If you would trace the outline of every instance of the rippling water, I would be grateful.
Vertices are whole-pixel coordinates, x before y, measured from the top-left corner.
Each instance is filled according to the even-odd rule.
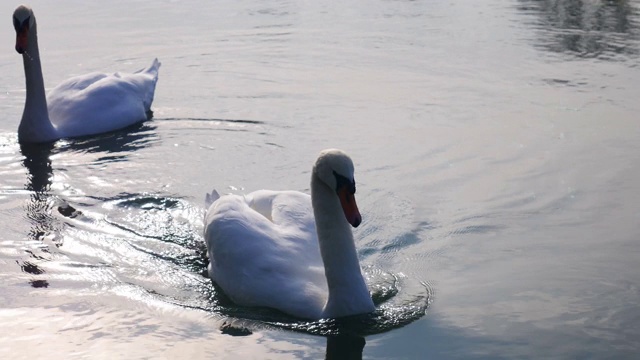
[[[638,258],[640,229],[639,104],[640,3],[633,1],[595,1],[581,0],[298,2],[290,1],[150,1],[96,3],[31,1],[36,14],[46,87],[51,88],[69,76],[92,71],[132,71],[145,66],[156,56],[163,63],[153,108],[154,120],[117,133],[38,146],[18,145],[16,133],[25,96],[21,57],[13,51],[13,35],[1,38],[0,71],[3,75],[0,100],[0,325],[11,330],[0,337],[0,356],[16,358],[342,358],[348,355],[367,358],[632,358],[640,351]],[[207,259],[201,233],[205,193],[215,188],[223,192],[243,193],[263,188],[308,191],[311,162],[322,148],[343,148],[355,159],[359,206],[365,221],[354,233],[363,267],[379,310],[365,317],[305,322],[271,311],[236,307],[206,278]],[[3,4],[8,35],[14,5]]]

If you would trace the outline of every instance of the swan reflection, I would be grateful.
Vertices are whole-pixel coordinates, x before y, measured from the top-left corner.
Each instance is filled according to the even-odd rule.
[[[54,147],[54,143],[45,143],[43,144],[20,144],[20,151],[24,157],[23,162],[23,166],[28,170],[27,181],[25,185],[26,189],[34,192],[34,196],[39,196],[50,189],[52,173],[52,166],[50,156]]]
[[[84,153],[92,153],[102,155],[95,161],[100,162],[112,162],[126,160],[131,153],[151,146],[159,140],[156,130],[156,126],[152,121],[133,125],[123,130],[95,136],[66,140],[57,141],[55,152],[58,153],[66,151],[72,151]]]
[[[365,338],[357,335],[345,334],[346,335],[328,336],[327,339],[326,354],[325,359],[328,360],[361,360],[364,347],[366,343]]]
[[[23,272],[38,275],[45,273],[38,265],[40,261],[49,259],[52,245],[57,248],[63,246],[63,236],[60,235],[65,227],[64,217],[69,218],[75,217],[78,213],[68,202],[55,193],[54,180],[54,165],[52,160],[57,154],[70,152],[83,153],[95,153],[101,155],[97,160],[103,162],[124,161],[134,151],[150,146],[156,138],[154,126],[145,123],[124,130],[95,137],[44,143],[19,143],[21,153],[23,157],[22,164],[27,171],[26,182],[24,187],[29,193],[29,197],[24,206],[25,217],[31,225],[26,238],[47,244],[26,250],[33,260],[22,261],[20,265]],[[33,287],[48,287],[47,280],[37,279],[30,282]]]
[[[23,161],[23,165],[28,171],[25,188],[31,192],[29,201],[25,205],[25,214],[31,223],[31,228],[29,232],[29,239],[36,240],[43,240],[47,237],[49,238],[59,230],[61,230],[63,225],[51,215],[51,210],[53,206],[53,199],[50,192],[52,183],[53,173],[51,159],[51,154],[54,147],[53,143],[46,144],[21,144],[20,149],[24,157]],[[62,239],[56,239],[52,242],[58,247],[62,245]]]

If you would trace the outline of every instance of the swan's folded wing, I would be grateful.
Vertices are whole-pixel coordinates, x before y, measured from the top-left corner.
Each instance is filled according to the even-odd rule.
[[[298,308],[292,304],[299,304],[299,309],[293,313],[302,317],[314,317],[322,308],[326,299],[327,288],[316,239],[314,232],[313,238],[296,237],[296,229],[277,225],[249,206],[244,197],[228,195],[217,200],[208,211],[205,220],[205,238],[210,258],[209,271],[211,279],[217,283],[234,302],[248,306],[266,306],[291,312],[291,307]],[[257,197],[259,207],[265,205],[265,192]]]
[[[300,237],[307,237],[312,236],[314,241],[317,241],[314,216],[310,195],[295,191],[281,191],[273,198],[271,212],[272,221],[276,224],[291,231],[298,231]]]
[[[147,120],[151,105],[153,101],[160,63],[155,59],[153,64],[142,71],[131,74],[116,74],[92,73],[78,76],[68,79],[50,91],[47,98],[47,102],[50,121],[62,137],[72,137],[97,134],[117,130]]]
[[[141,99],[138,95],[135,86],[129,83],[113,77],[103,77],[96,82],[81,90],[69,91],[63,94],[50,94],[48,105],[50,120],[59,132],[65,137],[72,137],[97,134],[120,129],[145,120],[147,116],[146,110]]]
[[[259,190],[249,194],[244,198],[250,208],[270,221],[269,228],[275,232],[274,236],[278,239],[280,246],[289,248],[291,253],[302,259],[311,266],[322,266],[311,200],[309,195],[296,191],[281,191]]]

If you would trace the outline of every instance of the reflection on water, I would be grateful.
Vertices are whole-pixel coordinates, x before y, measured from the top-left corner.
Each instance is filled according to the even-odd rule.
[[[340,359],[349,360],[357,360],[362,359],[362,353],[366,342],[364,338],[353,335],[341,335],[337,336],[328,336],[327,339],[326,355],[325,360],[336,360]]]
[[[142,123],[136,124],[122,130],[94,136],[68,140],[62,140],[56,143],[56,152],[71,151],[100,154],[101,156],[95,161],[98,163],[123,161],[127,159],[132,152],[151,146],[160,139],[156,132],[156,125],[152,122],[147,121]]]
[[[342,334],[326,336],[326,344],[325,359],[330,360],[361,360],[363,351],[366,341],[364,337],[356,334],[346,333],[342,333]],[[233,336],[248,336],[253,334],[250,330],[245,327],[240,326],[236,326],[232,323],[226,322],[222,325],[221,330],[222,334]]]
[[[54,147],[54,143],[48,143],[46,144],[20,144],[20,151],[24,157],[23,161],[23,165],[28,171],[28,178],[25,187],[28,190],[33,191],[36,195],[49,190],[51,183],[52,169],[50,157],[52,151]]]
[[[28,239],[40,241],[47,239],[57,247],[62,245],[62,239],[53,235],[63,228],[63,224],[55,219],[51,214],[52,206],[49,193],[52,175],[52,169],[50,157],[53,147],[53,143],[47,144],[20,144],[20,150],[24,157],[23,165],[28,171],[25,188],[31,192],[29,201],[25,205],[25,216],[31,224],[28,235]],[[33,275],[42,275],[45,271],[36,262],[49,259],[49,252],[46,246],[25,250],[33,260],[19,262],[20,267],[23,272]],[[49,282],[44,279],[31,279],[30,284],[34,287],[49,287]]]
[[[566,54],[582,58],[596,58],[606,60],[616,60],[617,56],[629,57],[637,55],[640,51],[639,47],[640,33],[638,17],[639,13],[638,4],[628,0],[613,1],[555,0],[519,0],[518,9],[536,16],[534,23],[540,37],[540,47],[552,52]]]
[[[48,144],[21,144],[20,149],[24,157],[23,162],[24,167],[28,170],[27,181],[25,188],[31,192],[30,199],[25,206],[25,212],[32,225],[29,235],[29,239],[38,240],[42,240],[47,237],[58,247],[62,245],[62,239],[53,235],[62,229],[63,225],[51,215],[51,210],[53,206],[50,190],[53,175],[52,166],[50,158],[53,147],[53,143]]]
[[[46,273],[37,263],[51,260],[51,250],[49,246],[60,248],[64,243],[64,238],[61,234],[67,225],[63,218],[73,218],[81,214],[63,199],[52,191],[53,171],[52,156],[69,151],[92,153],[103,153],[107,155],[101,157],[98,161],[114,162],[124,160],[131,152],[149,145],[154,138],[153,126],[145,125],[138,125],[128,129],[99,136],[39,144],[19,144],[23,159],[22,164],[27,170],[27,180],[24,186],[30,193],[28,201],[24,205],[25,218],[29,220],[30,226],[27,239],[39,242],[42,246],[35,246],[25,251],[32,260],[17,261],[22,271],[32,275],[41,275]],[[45,288],[50,285],[46,279],[30,279],[31,286],[37,288]],[[62,215],[62,219],[56,215]]]

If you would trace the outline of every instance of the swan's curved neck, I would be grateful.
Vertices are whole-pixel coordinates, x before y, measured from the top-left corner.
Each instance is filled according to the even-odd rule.
[[[323,317],[338,317],[371,312],[375,309],[361,271],[351,229],[344,215],[338,198],[333,190],[313,174],[311,184],[311,196],[321,254],[323,260],[328,287],[328,299],[323,312]]]
[[[27,50],[22,54],[25,73],[26,85],[26,98],[24,110],[18,131],[18,136],[20,141],[33,142],[44,142],[54,140],[57,138],[55,129],[51,123],[49,118],[43,77],[37,39],[37,30],[35,22],[29,30]]]

